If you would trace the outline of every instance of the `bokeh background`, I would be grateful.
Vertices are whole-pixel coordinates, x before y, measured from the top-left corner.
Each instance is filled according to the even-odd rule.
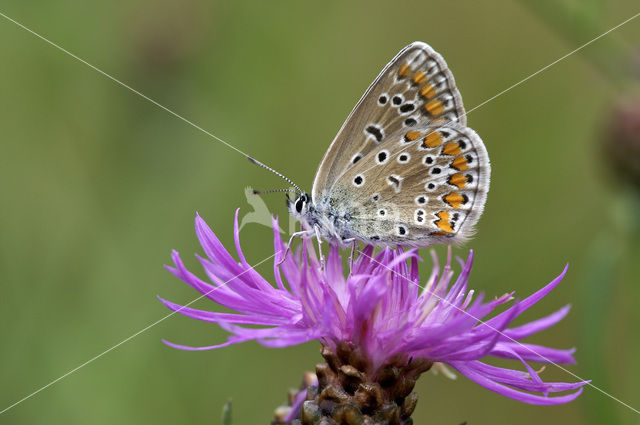
[[[167,315],[156,294],[184,304],[199,295],[162,269],[174,247],[196,268],[192,253],[199,252],[192,221],[198,210],[226,244],[232,244],[233,210],[252,211],[245,197],[246,186],[268,189],[282,186],[280,180],[251,165],[244,157],[13,24],[0,17],[0,338],[0,410],[10,405]],[[423,40],[443,54],[453,71],[467,107],[472,108],[639,11],[634,0],[491,1],[222,2],[213,0],[101,2],[3,1],[0,11],[283,173],[310,190],[316,166],[347,114],[385,63],[410,41]],[[471,284],[491,296],[514,290],[523,297],[551,280],[570,262],[569,275],[551,296],[524,317],[531,320],[571,302],[573,312],[559,325],[532,339],[534,343],[577,348],[578,363],[567,369],[637,409],[640,405],[638,354],[639,250],[634,189],[610,171],[611,119],[614,104],[634,96],[633,66],[639,66],[640,18],[619,29],[469,114],[469,123],[485,140],[493,165],[491,193],[475,239],[455,252],[477,251]],[[183,352],[162,345],[161,338],[196,346],[223,342],[226,334],[214,326],[173,315],[0,416],[0,424],[219,424],[222,405],[232,398],[234,425],[267,424],[291,387],[320,360],[318,343],[276,350],[249,343],[209,352]],[[426,373],[417,386],[421,398],[414,416],[416,424],[638,423],[638,414],[590,387],[572,404],[554,407],[531,406],[503,398],[460,377],[455,381]],[[251,223],[241,233],[251,263],[272,254],[270,229]],[[286,215],[282,194],[264,197],[274,214]],[[544,379],[575,380],[562,370],[548,366]],[[195,307],[214,308],[202,300]],[[258,269],[269,274],[270,264]]]

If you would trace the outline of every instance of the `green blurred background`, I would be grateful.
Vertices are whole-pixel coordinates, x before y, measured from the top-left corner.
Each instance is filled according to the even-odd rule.
[[[192,254],[200,251],[192,226],[196,210],[230,246],[234,208],[251,211],[243,190],[249,185],[268,190],[282,183],[251,164],[244,157],[0,17],[0,272],[3,280],[0,295],[0,411],[168,314],[155,295],[185,304],[199,295],[164,270],[172,248],[179,250],[189,265],[199,271]],[[497,1],[221,2],[212,0],[103,2],[3,1],[0,11],[32,29],[310,189],[316,166],[348,113],[384,64],[409,42],[422,39],[443,54],[453,71],[468,110],[639,11],[637,1]],[[469,114],[468,121],[487,144],[493,167],[491,192],[476,238],[467,245],[477,253],[471,284],[491,296],[514,290],[523,297],[551,280],[570,262],[569,274],[555,292],[523,317],[531,320],[571,302],[573,312],[561,323],[531,341],[561,348],[576,346],[578,363],[567,369],[639,409],[637,252],[625,237],[625,218],[616,220],[615,210],[628,211],[621,182],[609,176],[600,144],[610,105],[630,90],[604,69],[621,53],[638,52],[640,18]],[[161,337],[183,344],[208,345],[224,341],[226,334],[215,326],[174,315],[0,416],[0,424],[218,424],[223,403],[233,398],[235,425],[268,424],[276,406],[284,402],[287,389],[298,385],[303,372],[321,360],[317,342],[277,351],[248,343],[208,352],[185,352],[163,346]],[[503,398],[460,377],[455,381],[427,373],[419,382],[420,401],[414,417],[416,424],[476,424],[605,423],[638,423],[637,414],[589,387],[575,403],[554,407],[531,406]],[[248,224],[241,234],[249,260],[255,263],[272,253],[270,229]],[[275,214],[286,215],[282,195],[267,195],[266,201]],[[552,365],[542,375],[544,379],[576,380]],[[195,307],[212,308],[211,302],[199,301]]]

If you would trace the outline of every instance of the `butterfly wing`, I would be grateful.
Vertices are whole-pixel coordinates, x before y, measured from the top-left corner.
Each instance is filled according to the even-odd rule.
[[[490,168],[488,156],[483,142],[473,130],[455,123],[449,123],[398,131],[390,135],[378,146],[338,178],[329,194],[328,205],[340,205],[343,213],[349,216],[349,232],[362,241],[384,244],[394,243],[412,246],[425,246],[440,242],[462,242],[473,234],[473,227],[481,215],[489,188]]]
[[[414,42],[401,50],[381,72],[368,89],[350,114],[327,151],[317,171],[312,190],[312,200],[318,200],[325,196],[337,179],[341,175],[371,151],[379,147],[389,135],[407,128],[422,126],[431,123],[457,122],[466,126],[466,118],[460,94],[456,87],[454,79],[443,58],[428,45],[421,42]]]

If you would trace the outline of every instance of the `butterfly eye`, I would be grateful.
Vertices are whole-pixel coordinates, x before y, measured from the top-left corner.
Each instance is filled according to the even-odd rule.
[[[296,202],[295,208],[296,208],[297,213],[301,213],[305,202],[302,198],[299,198]]]

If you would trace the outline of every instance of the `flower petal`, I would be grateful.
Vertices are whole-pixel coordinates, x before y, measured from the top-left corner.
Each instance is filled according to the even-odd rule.
[[[515,389],[503,384],[496,376],[489,376],[481,372],[479,369],[475,368],[473,363],[453,362],[448,364],[457,370],[471,380],[484,387],[501,395],[526,403],[538,405],[553,405],[566,403],[572,401],[580,395],[583,389],[582,386],[587,384],[588,381],[579,383],[580,387],[575,392],[563,396],[551,397],[537,395],[528,393]]]
[[[563,350],[519,342],[524,338],[548,328],[564,318],[569,310],[567,306],[545,317],[514,328],[508,328],[512,321],[551,292],[563,278],[568,268],[537,292],[485,320],[497,308],[513,299],[510,293],[488,301],[468,288],[474,255],[472,250],[465,261],[457,258],[462,270],[454,281],[451,248],[442,270],[434,251],[432,255],[434,267],[419,291],[418,253],[416,249],[384,248],[374,255],[374,246],[366,246],[353,262],[350,273],[345,276],[342,253],[337,245],[331,245],[322,267],[316,253],[314,239],[303,239],[297,249],[288,250],[281,238],[278,221],[273,218],[275,287],[257,272],[246,259],[240,244],[237,210],[234,220],[234,241],[238,261],[229,253],[199,215],[195,219],[196,232],[207,258],[198,258],[211,284],[200,279],[186,268],[177,252],[172,252],[173,266],[166,269],[208,298],[233,311],[223,313],[201,310],[160,299],[170,310],[195,319],[216,323],[231,335],[225,343],[202,347],[190,347],[164,341],[168,346],[188,350],[207,350],[253,340],[267,347],[284,347],[318,339],[323,345],[334,348],[344,343],[357,346],[373,369],[382,367],[394,358],[409,358],[446,363],[482,386],[511,398],[533,404],[558,404],[573,400],[587,383],[544,382],[528,362],[555,363],[574,363],[573,349]],[[525,371],[500,368],[483,363],[480,359],[488,355],[515,360],[524,365]],[[549,393],[575,391],[558,397],[548,397]]]

